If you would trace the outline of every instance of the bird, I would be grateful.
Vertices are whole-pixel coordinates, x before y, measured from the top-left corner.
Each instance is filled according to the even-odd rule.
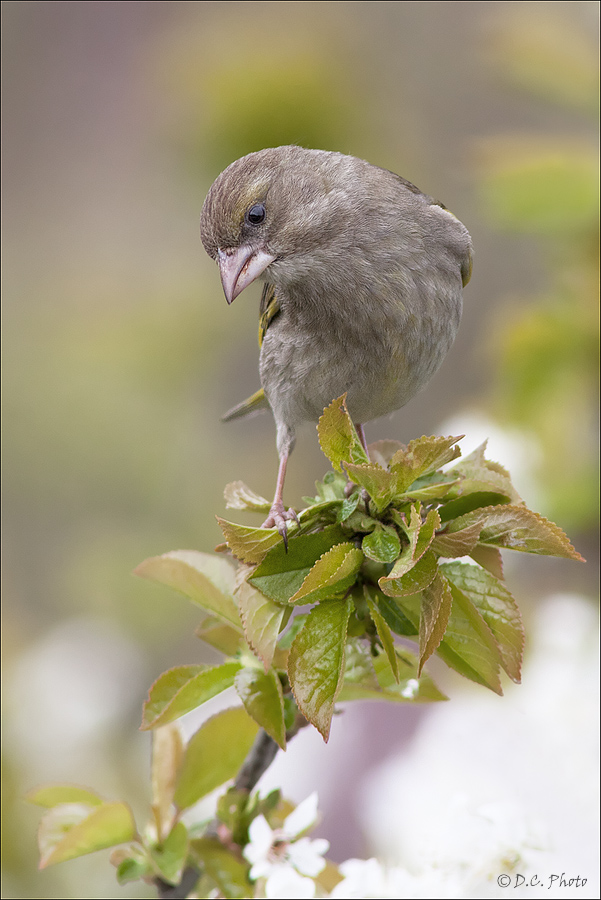
[[[462,290],[471,277],[473,252],[469,231],[446,207],[397,174],[356,157],[337,152],[288,145],[252,152],[231,163],[214,181],[203,203],[200,220],[201,241],[207,253],[218,265],[225,298],[230,305],[254,280],[264,281],[260,305],[259,328],[261,389],[224,415],[226,421],[269,406],[275,419],[279,465],[273,504],[262,527],[277,528],[287,546],[287,528],[297,514],[282,503],[286,469],[300,423],[318,421],[326,406],[342,395],[366,451],[364,423],[402,408],[435,375],[455,339],[462,313]]]

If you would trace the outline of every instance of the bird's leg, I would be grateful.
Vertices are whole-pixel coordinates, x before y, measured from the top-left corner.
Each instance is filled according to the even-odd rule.
[[[287,529],[287,521],[294,520],[299,525],[299,521],[296,512],[292,509],[286,510],[283,503],[283,490],[289,453],[287,450],[280,453],[280,459],[274,499],[268,517],[261,526],[264,528],[269,528],[276,527],[283,538],[286,549],[288,544]]]

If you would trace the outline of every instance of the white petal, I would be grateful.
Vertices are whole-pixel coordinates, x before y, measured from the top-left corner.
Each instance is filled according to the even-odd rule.
[[[253,819],[249,827],[249,842],[244,849],[243,854],[249,862],[254,863],[267,859],[270,850],[273,842],[274,834],[264,816],[260,815]]]
[[[318,801],[317,791],[313,793],[299,804],[293,812],[288,815],[283,824],[283,831],[288,837],[293,837],[305,831],[317,821],[318,815],[317,807]]]
[[[287,852],[288,858],[296,870],[302,874],[314,877],[322,871],[327,866],[322,854],[326,853],[330,846],[328,841],[324,839],[320,839],[312,840],[308,838],[302,838],[297,841],[289,845]]]
[[[303,877],[290,867],[281,865],[276,867],[267,879],[265,890],[267,900],[298,900],[312,900],[315,896],[315,883],[309,878]]]

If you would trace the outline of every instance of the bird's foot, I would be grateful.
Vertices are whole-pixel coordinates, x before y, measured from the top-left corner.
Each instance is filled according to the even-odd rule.
[[[286,509],[281,501],[273,503],[268,517],[263,523],[261,527],[266,528],[271,528],[276,527],[283,539],[287,551],[288,544],[288,536],[287,532],[288,526],[288,522],[293,521],[300,527],[300,523],[296,512],[292,509]]]

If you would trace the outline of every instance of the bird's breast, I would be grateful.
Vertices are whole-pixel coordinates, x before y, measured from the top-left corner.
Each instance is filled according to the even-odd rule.
[[[393,303],[375,294],[330,296],[328,300],[304,297],[302,303],[280,294],[280,313],[269,326],[262,346],[260,364],[261,380],[277,422],[282,422],[294,429],[302,420],[316,421],[332,400],[346,392],[350,414],[356,422],[365,422],[399,409],[413,397],[438,369],[455,336],[461,312],[461,291],[440,291],[438,297],[420,297],[396,296]]]

